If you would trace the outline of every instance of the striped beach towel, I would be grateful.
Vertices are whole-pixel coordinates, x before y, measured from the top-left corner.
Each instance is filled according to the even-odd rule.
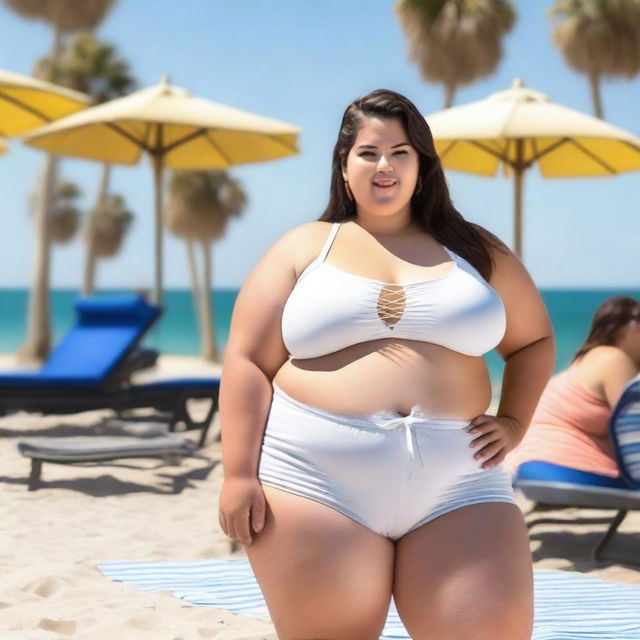
[[[640,586],[608,582],[579,573],[553,570],[534,570],[534,629],[532,640],[640,640]],[[211,606],[269,621],[270,617],[265,602],[247,558],[227,558],[201,561],[169,562],[105,562],[97,566],[108,579],[129,584],[143,591],[169,590],[177,597],[197,606]],[[381,639],[410,639],[401,621],[392,598],[388,616]]]

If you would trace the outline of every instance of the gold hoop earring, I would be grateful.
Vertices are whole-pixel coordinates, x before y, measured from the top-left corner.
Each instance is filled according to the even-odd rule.
[[[348,182],[346,180],[344,181],[346,193],[349,200],[353,201],[353,195],[350,189]]]
[[[418,184],[416,190],[414,191],[414,195],[418,195],[421,192],[422,188],[422,183],[421,176],[418,176]]]

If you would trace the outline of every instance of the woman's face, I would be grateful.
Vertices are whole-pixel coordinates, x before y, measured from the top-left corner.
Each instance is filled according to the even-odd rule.
[[[621,327],[617,334],[616,344],[626,343],[627,345],[632,344],[640,349],[640,310],[637,315],[635,315],[626,324]]]
[[[629,332],[634,335],[636,340],[639,345],[640,343],[640,310],[638,310],[635,317],[630,321],[629,326],[630,324]]]
[[[346,166],[343,170],[343,179],[348,182],[360,215],[365,214],[380,216],[387,216],[403,213],[410,217],[410,201],[416,187],[419,169],[419,154],[410,143],[401,121],[397,118],[367,117],[364,121],[348,154]],[[393,186],[383,186],[389,183]]]

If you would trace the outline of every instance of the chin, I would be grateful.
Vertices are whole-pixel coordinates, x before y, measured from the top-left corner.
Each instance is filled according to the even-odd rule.
[[[403,203],[398,200],[400,199],[392,198],[384,202],[376,201],[364,206],[375,215],[386,216],[392,216],[405,208],[410,202]]]

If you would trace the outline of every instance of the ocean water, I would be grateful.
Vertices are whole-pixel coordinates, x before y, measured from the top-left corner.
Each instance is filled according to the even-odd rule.
[[[626,295],[640,300],[640,289],[578,289],[542,289],[541,293],[554,326],[557,348],[556,372],[568,365],[574,353],[586,338],[593,314],[599,305],[611,296]],[[143,344],[167,353],[195,355],[200,352],[199,330],[195,317],[193,301],[189,290],[167,290],[163,305],[165,310],[155,328],[148,335]],[[25,340],[28,291],[19,289],[0,289],[0,353],[14,352]],[[57,342],[74,322],[73,304],[78,292],[71,290],[54,290],[50,296],[53,342]],[[213,308],[216,343],[221,354],[228,338],[231,315],[238,290],[215,289],[213,296]],[[495,350],[484,355],[494,389],[499,387],[505,364]],[[120,291],[106,291],[99,294],[120,293]]]

